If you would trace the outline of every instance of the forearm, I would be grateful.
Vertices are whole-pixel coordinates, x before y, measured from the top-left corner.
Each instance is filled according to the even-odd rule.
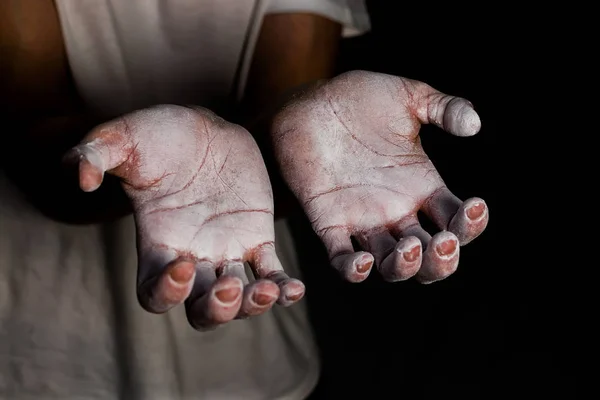
[[[319,79],[330,78],[335,70],[339,41],[341,34],[341,25],[331,20],[317,15],[296,13],[298,14],[272,14],[265,17],[255,49],[243,100],[243,106],[247,121],[252,121],[258,115],[262,115],[266,109],[270,109],[283,96],[295,88]]]

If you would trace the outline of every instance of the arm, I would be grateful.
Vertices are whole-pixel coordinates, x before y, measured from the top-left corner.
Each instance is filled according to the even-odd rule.
[[[295,200],[279,176],[270,147],[270,141],[266,134],[269,121],[269,110],[273,109],[281,102],[283,97],[295,88],[318,80],[332,77],[335,69],[339,42],[341,35],[341,25],[327,18],[312,14],[292,13],[288,14],[272,14],[265,17],[256,47],[250,70],[243,103],[243,115],[247,115],[245,125],[253,134],[263,152],[263,157],[269,171],[276,202],[276,216],[279,217],[288,212]],[[258,121],[254,119],[257,115],[266,117]]]
[[[61,163],[62,155],[81,140],[84,134],[100,122],[86,112],[70,78],[68,64],[56,10],[52,0],[25,0],[18,2],[3,2],[1,30],[6,57],[2,58],[1,82],[4,87],[0,100],[15,133],[4,140],[3,167],[12,179],[37,207],[50,217],[73,223],[97,222],[126,214],[130,209],[129,202],[115,179],[111,175],[96,193],[84,193],[78,188],[75,171],[67,171]],[[269,107],[280,94],[293,86],[331,75],[340,27],[325,18],[304,14],[269,15],[265,20],[250,73],[250,81],[245,104],[251,104],[254,109]],[[14,149],[26,149],[27,158],[23,152]]]
[[[67,171],[62,164],[62,157],[67,150],[78,143],[85,134],[99,122],[85,110],[71,79],[57,12],[52,0],[3,1],[0,7],[0,34],[2,38],[3,55],[0,59],[1,72],[0,77],[0,104],[10,129],[4,133],[1,158],[3,168],[17,186],[29,197],[30,201],[49,217],[71,223],[86,223],[95,222],[123,215],[129,211],[129,203],[117,182],[109,178],[97,193],[84,193],[79,189],[75,171]]]
[[[341,34],[341,25],[327,18],[312,14],[294,14],[272,14],[265,17],[257,43],[249,74],[244,101],[245,110],[249,112],[259,112],[270,106],[285,93],[294,88],[317,80],[332,77],[336,64],[339,41]]]

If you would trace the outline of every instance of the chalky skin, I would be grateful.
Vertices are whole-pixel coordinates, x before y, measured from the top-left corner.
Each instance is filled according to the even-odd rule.
[[[421,146],[419,132],[421,124],[431,123],[456,136],[467,137],[479,133],[481,122],[471,103],[464,99],[443,94],[424,83],[400,77],[365,71],[352,71],[318,83],[292,98],[273,121],[271,134],[276,156],[284,179],[297,198],[328,251],[332,266],[351,282],[360,282],[367,278],[374,263],[386,281],[402,281],[414,276],[422,283],[430,283],[449,277],[458,267],[460,246],[465,245],[482,233],[488,223],[489,213],[485,201],[474,197],[463,202],[450,192]],[[417,216],[419,209],[441,229],[432,236],[420,226]],[[360,251],[354,248],[351,236],[360,244]]]
[[[287,307],[302,298],[305,290],[303,283],[286,275],[275,253],[274,238],[273,197],[267,171],[258,148],[251,135],[243,127],[227,122],[205,108],[162,105],[130,113],[96,127],[67,156],[67,160],[78,162],[80,186],[86,192],[94,191],[102,184],[104,172],[118,176],[133,206],[137,232],[138,264],[137,292],[140,303],[148,312],[162,313],[185,301],[187,315],[191,325],[198,329],[209,329],[236,318],[243,318],[264,313],[276,302]],[[244,261],[249,263],[257,279],[250,284],[244,269]]]
[[[419,130],[422,123],[432,123],[456,136],[472,136],[481,129],[480,119],[468,100],[442,94],[424,83],[400,77],[355,70],[316,84],[293,97],[274,117],[270,133],[282,176],[299,201],[327,250],[332,264],[351,283],[366,280],[374,263],[385,280],[393,282],[415,277],[424,284],[446,278],[458,268],[460,246],[469,243],[486,228],[489,213],[484,200],[475,197],[463,202],[451,193],[420,145]],[[287,307],[300,300],[306,291],[303,283],[286,275],[275,252],[273,196],[268,174],[260,152],[250,133],[240,126],[227,122],[205,108],[162,105],[130,113],[94,128],[66,157],[78,164],[81,189],[94,192],[101,184],[105,172],[118,176],[133,206],[137,232],[138,261],[138,299],[147,312],[162,313],[183,302],[191,325],[197,329],[209,329],[232,320],[262,314],[276,303]],[[442,230],[432,236],[421,227],[416,215],[420,209]],[[244,262],[248,262],[257,280],[250,283],[244,271]],[[350,237],[356,238],[362,249],[355,251]]]

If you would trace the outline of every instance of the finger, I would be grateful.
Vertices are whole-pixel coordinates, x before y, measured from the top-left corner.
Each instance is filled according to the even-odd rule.
[[[230,267],[226,265],[222,266],[220,275],[217,279],[213,264],[205,261],[200,263],[197,268],[196,279],[193,290],[186,302],[186,314],[190,325],[199,330],[211,329],[217,326],[233,320],[238,314],[241,307],[243,295],[244,282],[240,277],[242,276],[235,266]]]
[[[412,107],[419,121],[424,124],[431,123],[451,134],[458,136],[465,137],[472,136],[478,133],[481,128],[481,122],[477,113],[470,102],[463,98],[447,95],[438,91],[430,86],[422,82],[411,80],[405,80],[411,85],[404,85],[405,90],[409,90],[414,103]]]
[[[355,235],[355,236],[361,247],[373,255],[375,264],[376,266],[380,266],[383,261],[394,249],[398,241],[387,231],[378,231],[374,232],[363,233]]]
[[[104,173],[112,170],[118,167],[126,161],[131,153],[131,147],[128,139],[125,134],[126,128],[122,120],[116,120],[100,125],[92,130],[84,139],[81,143],[69,151],[65,156],[65,162],[74,162],[78,164],[79,172],[79,184],[82,190],[88,192],[94,191],[102,184]]]
[[[275,282],[268,280],[258,280],[244,287],[244,294],[241,308],[238,314],[237,318],[241,319],[262,314],[271,309],[273,305],[278,299],[280,295],[280,288]]]
[[[302,299],[305,293],[305,285],[298,279],[291,278],[286,274],[276,253],[275,248],[273,243],[266,243],[256,249],[250,263],[251,267],[257,278],[270,280],[276,284],[279,290],[276,298],[277,303],[285,307],[292,305]],[[269,292],[270,296],[273,292]]]
[[[164,249],[156,249],[150,252],[144,252],[144,254],[139,256],[138,271],[138,281],[137,294],[140,305],[146,310],[153,313],[163,313],[175,306],[184,302],[191,292],[194,283],[195,271],[195,262],[190,260],[180,258],[172,251]]]
[[[489,217],[489,212],[485,201],[479,198],[471,198],[463,202],[448,189],[448,188],[445,187],[435,192],[423,205],[421,209],[441,230],[448,230],[455,234],[459,240],[461,246],[466,245],[480,235],[485,229],[488,223]]]
[[[369,253],[363,251],[355,252],[349,235],[346,230],[337,228],[329,228],[318,233],[328,252],[331,265],[342,274],[343,277],[350,282],[356,283],[364,281],[370,273],[374,260],[373,256]]]
[[[273,281],[259,280],[250,284],[245,270],[244,265],[241,261],[227,261],[221,270],[221,276],[228,276],[235,277],[241,280],[244,286],[242,298],[241,306],[236,318],[245,318],[251,316],[258,315],[270,309],[279,296],[279,288]]]
[[[430,283],[444,279],[456,271],[459,259],[459,248],[458,240],[455,235],[447,231],[443,231],[438,233],[432,237],[417,225],[407,230],[406,233],[412,236],[419,237],[424,248],[421,267],[416,275],[416,279],[420,282],[425,284]]]
[[[388,233],[384,236],[379,234],[375,237],[371,237],[369,241],[373,249],[372,251],[374,255],[378,252],[377,248],[389,248],[384,253],[383,261],[377,262],[381,255],[376,255],[375,257],[378,269],[384,280],[391,282],[402,281],[408,279],[416,274],[421,266],[422,256],[422,247],[421,242],[416,236],[407,236],[402,234],[408,225],[405,223],[399,223],[391,229],[392,234]],[[415,223],[419,224],[415,217]],[[397,242],[395,238],[398,238]]]

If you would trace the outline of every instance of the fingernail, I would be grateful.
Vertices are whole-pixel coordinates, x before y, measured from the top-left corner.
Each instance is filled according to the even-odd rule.
[[[238,287],[229,287],[227,288],[221,289],[215,292],[215,297],[216,295],[217,299],[224,303],[228,304],[229,303],[233,303],[239,296],[242,290]]]
[[[293,302],[297,301],[303,297],[305,293],[305,287],[303,283],[297,280],[292,279],[282,287],[282,291],[287,301]]]
[[[92,164],[90,161],[84,158],[80,163],[79,168],[79,181],[80,187],[83,191],[87,192],[91,192],[96,190],[101,184],[103,180],[103,172]]]
[[[265,306],[275,301],[276,297],[267,294],[255,292],[252,297],[252,299],[257,305],[261,306]]]
[[[477,203],[467,209],[466,213],[468,218],[472,220],[476,220],[482,216],[485,210],[485,205],[482,203]]]
[[[194,268],[192,264],[184,262],[185,263],[180,263],[175,266],[170,270],[169,274],[171,279],[177,283],[182,284],[189,282],[192,277],[194,273]]]
[[[365,273],[370,270],[371,266],[372,268],[373,261],[369,259],[365,260],[365,258],[358,263],[356,268],[359,273]]]
[[[437,253],[441,256],[445,256],[453,254],[456,251],[457,243],[455,240],[447,240],[437,245],[436,248]]]
[[[420,254],[420,246],[416,246],[411,249],[402,253],[403,257],[406,261],[411,262],[417,260]]]
[[[296,301],[302,298],[304,294],[304,290],[300,291],[291,293],[286,293],[285,298],[290,301]]]

